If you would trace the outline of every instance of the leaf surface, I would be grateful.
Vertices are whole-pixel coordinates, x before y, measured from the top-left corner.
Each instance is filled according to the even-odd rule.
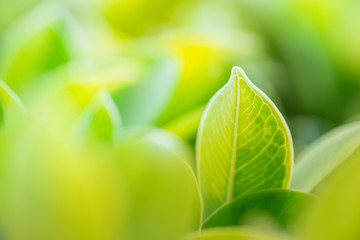
[[[197,233],[190,234],[182,240],[282,240],[289,239],[284,235],[277,233],[273,231],[262,231],[258,229],[249,227],[229,227],[225,228],[218,228],[206,230],[201,232]]]
[[[294,169],[294,174],[291,183],[291,188],[307,191],[312,191],[337,169],[341,164],[345,162],[354,151],[360,147],[360,122],[345,125],[336,129],[325,135],[310,146],[309,146],[299,158]]]
[[[134,140],[129,140],[123,143],[117,150],[117,160],[119,163],[119,169],[124,175],[129,190],[128,195],[131,204],[128,231],[130,239],[162,240],[177,239],[184,234],[199,229],[201,220],[201,200],[197,182],[194,174],[190,166],[185,162],[189,162],[188,154],[178,140],[176,136],[163,130],[154,130],[141,136]]]
[[[168,104],[175,89],[178,79],[178,70],[174,61],[169,58],[160,57],[148,60],[148,64],[144,67],[143,71],[135,82],[121,89],[114,94],[114,99],[123,116],[123,121],[125,126],[144,125],[153,124],[159,116],[164,110]]]
[[[45,3],[40,4],[11,24],[4,34],[2,45],[2,53],[0,57],[1,62],[0,67],[0,75],[4,80],[17,94],[23,98],[27,96],[29,90],[33,90],[36,85],[40,83],[40,75],[48,71],[53,70],[71,60],[89,55],[85,49],[88,44],[86,38],[80,36],[83,30],[74,19],[66,7],[59,4]]]
[[[83,135],[85,132],[96,138],[96,139],[108,142],[114,142],[118,141],[123,131],[121,116],[110,94],[107,90],[103,89],[96,94],[94,98],[89,105],[84,111],[77,121],[74,128],[75,134],[79,135]]]
[[[319,197],[319,201],[304,215],[304,226],[300,231],[301,237],[298,239],[315,240],[320,239],[335,240],[339,239],[344,240],[348,240],[359,239],[360,235],[359,225],[360,219],[360,189],[358,185],[360,181],[360,176],[359,172],[360,168],[360,147],[354,152],[353,152],[344,165],[331,178]]]
[[[291,137],[285,121],[276,107],[266,95],[251,83],[241,68],[234,66],[229,82],[212,98],[203,115],[199,128],[197,144],[198,178],[204,202],[205,217],[222,205],[241,195],[258,190],[270,188],[286,188],[289,183],[293,159],[293,153]]]
[[[9,124],[2,139],[1,154],[1,180],[2,186],[1,193],[4,197],[1,202],[1,212],[5,230],[4,239],[51,239],[55,240],[66,239],[70,240],[81,239],[93,240],[98,239],[124,239],[123,234],[127,220],[127,216],[124,210],[128,208],[126,198],[123,179],[117,170],[108,149],[100,149],[94,145],[80,146],[78,141],[67,137],[67,132],[53,129],[59,126],[56,122],[46,122],[38,121],[36,116],[32,116],[30,111],[29,115],[19,120],[19,124]],[[16,217],[13,213],[16,209]]]
[[[16,105],[24,110],[25,110],[25,107],[23,103],[17,94],[4,82],[0,79],[0,96],[6,105],[8,102],[12,102],[16,104]]]
[[[14,114],[19,113],[25,113],[26,108],[25,107],[22,101],[14,91],[4,82],[0,79],[0,127],[6,124],[6,122],[12,117],[8,116]]]
[[[204,222],[202,228],[204,229],[225,226],[233,226],[246,224],[254,218],[259,217],[265,217],[272,221],[280,227],[290,229],[296,221],[307,201],[311,198],[308,194],[291,190],[279,189],[274,189],[272,190],[266,190],[246,195],[238,198],[220,208]]]

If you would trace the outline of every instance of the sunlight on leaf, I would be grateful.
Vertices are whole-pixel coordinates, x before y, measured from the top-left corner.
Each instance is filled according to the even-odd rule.
[[[269,188],[280,188],[287,187],[289,183],[293,159],[293,153],[291,137],[287,126],[282,116],[270,99],[250,82],[241,68],[234,66],[230,80],[212,99],[205,110],[200,124],[197,143],[198,178],[204,202],[205,217],[222,205],[243,194],[258,190]]]

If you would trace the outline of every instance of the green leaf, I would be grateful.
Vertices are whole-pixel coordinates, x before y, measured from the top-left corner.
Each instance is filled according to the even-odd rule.
[[[0,96],[4,103],[6,104],[10,102],[14,103],[15,104],[19,107],[25,110],[25,107],[22,101],[19,97],[5,82],[0,79]]]
[[[287,187],[289,183],[293,159],[293,151],[290,133],[284,120],[277,108],[266,95],[251,83],[241,68],[234,66],[230,80],[212,99],[205,110],[200,124],[197,143],[198,178],[204,202],[205,217],[220,206],[243,194],[262,189]]]
[[[75,134],[80,136],[85,134],[85,133],[89,134],[99,140],[110,142],[115,142],[119,140],[123,130],[120,112],[118,110],[111,96],[107,90],[103,89],[98,92],[93,99],[77,121],[74,128]]]
[[[1,148],[1,203],[0,207],[4,238],[9,239],[52,239],[56,240],[67,239],[71,240],[78,239],[124,239],[122,235],[127,218],[125,209],[128,209],[123,179],[111,158],[110,151],[101,149],[93,145],[82,148],[76,139],[68,138],[65,131],[59,134],[52,134],[59,131],[51,130],[59,126],[55,124],[38,121],[32,116],[19,120],[19,124],[10,126],[5,130],[6,135],[1,139],[4,144]]]
[[[43,81],[49,83],[49,84],[42,87],[53,89],[57,84],[59,88],[63,88],[63,91],[69,93],[80,107],[85,108],[96,94],[103,88],[109,91],[112,95],[116,95],[117,92],[131,84],[136,84],[138,78],[143,74],[146,64],[135,58],[121,57],[121,58],[101,60],[89,63],[85,61],[81,62],[73,63],[59,69],[59,71],[54,71],[46,76],[45,76]],[[43,89],[44,92],[49,91],[48,89]]]
[[[4,1],[0,1],[0,32],[1,32],[10,24],[16,20],[19,16],[33,7],[41,1],[39,0],[30,0],[25,2],[22,0],[13,0],[15,1],[8,2]]]
[[[134,140],[129,140],[119,146],[117,158],[119,162],[120,169],[123,173],[125,177],[129,191],[128,197],[131,204],[128,231],[129,229],[129,239],[165,240],[173,239],[177,239],[184,234],[199,229],[201,220],[201,205],[199,189],[193,171],[187,163],[189,157],[174,135],[162,130],[155,130],[138,137]]]
[[[360,148],[359,148],[349,156],[347,161],[330,179],[319,198],[319,201],[313,206],[309,210],[304,216],[304,226],[299,233],[301,237],[300,239],[309,240],[327,239],[328,240],[350,240],[359,239],[360,235],[359,223],[360,221],[360,190],[359,186],[360,178]]]
[[[0,79],[0,127],[6,124],[6,123],[10,117],[9,115],[10,115],[17,112],[20,113],[24,113],[25,111],[25,107],[22,101],[10,87],[4,82]]]
[[[168,104],[175,89],[178,79],[178,70],[176,64],[172,59],[162,57],[148,60],[148,63],[144,68],[137,80],[120,90],[114,93],[114,99],[123,116],[124,126],[134,125],[142,125],[153,124],[159,116],[164,110]]]
[[[2,101],[0,101],[0,127],[2,127],[4,125],[5,121],[5,116],[4,109]]]
[[[187,236],[182,240],[284,240],[289,238],[281,233],[277,233],[277,232],[268,230],[266,231],[250,227],[228,227],[226,228],[218,228],[206,230],[198,233],[192,233]]]
[[[265,217],[272,221],[280,227],[290,229],[294,225],[303,209],[310,197],[311,196],[305,193],[295,191],[282,189],[274,189],[270,190],[265,190],[258,192],[245,195],[240,197],[221,207],[203,223],[202,228],[204,229],[216,227],[226,226],[241,225],[249,223],[253,218],[260,217]]]
[[[168,22],[170,17],[173,16],[174,11],[179,4],[184,1],[176,0],[173,1],[161,0],[152,1],[142,0],[135,1],[129,0],[118,1],[116,0],[101,1],[101,9],[105,17],[108,21],[115,29],[119,31],[122,36],[134,37],[143,35],[151,29],[155,27],[164,23]],[[135,19],[133,15],[136,12],[138,15]]]
[[[360,122],[345,125],[338,128],[325,135],[308,147],[299,158],[295,165],[294,174],[291,183],[291,188],[307,191],[313,191],[318,186],[350,157],[349,156],[360,147]]]
[[[71,14],[66,8],[60,4],[44,2],[36,7],[13,23],[4,34],[2,45],[3,49],[0,58],[0,72],[1,76],[8,85],[22,97],[26,96],[28,90],[34,88],[40,79],[37,78],[43,73],[47,71],[52,70],[64,64],[70,60],[82,57],[88,55],[85,48],[89,45],[83,36],[79,37],[83,31],[76,22],[72,19]]]

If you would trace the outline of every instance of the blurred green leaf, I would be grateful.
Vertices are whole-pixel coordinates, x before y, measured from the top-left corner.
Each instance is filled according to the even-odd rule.
[[[2,101],[0,101],[0,127],[2,127],[5,123],[5,116],[4,109]]]
[[[115,116],[119,114],[116,106],[109,107],[113,101],[111,98],[106,104],[102,99],[101,92],[107,91],[110,95],[129,84],[137,80],[138,73],[143,70],[143,64],[133,59],[122,58],[120,59],[110,59],[88,63],[84,62],[73,63],[50,72],[41,76],[41,84],[36,85],[36,88],[29,91],[29,95],[26,99],[27,104],[31,110],[35,114],[42,117],[43,121],[54,122],[62,126],[64,131],[68,131],[73,128],[75,123],[80,117],[84,113],[84,124],[90,123],[86,119],[90,120],[85,116],[93,115],[88,112],[92,112],[99,117],[99,114],[95,114],[97,108],[101,105],[106,105],[108,110],[102,109],[98,109],[103,117],[110,121],[106,116],[108,111],[111,115],[112,122],[108,126],[112,125],[118,130],[113,130],[119,133],[118,121]],[[86,126],[79,126],[78,130],[74,129],[75,135],[80,136],[87,129],[91,134],[95,134],[96,129],[88,130]],[[59,116],[62,122],[56,121]],[[61,128],[58,125],[56,129]],[[84,110],[89,109],[89,111]]]
[[[115,98],[117,92],[129,85],[137,83],[145,70],[146,70],[147,64],[140,60],[132,57],[120,57],[122,58],[110,59],[106,59],[98,61],[87,61],[75,63],[65,66],[58,71],[55,71],[49,76],[44,75],[45,81],[50,82],[48,88],[53,88],[55,84],[60,85],[59,88],[66,92],[70,93],[73,97],[77,104],[84,108],[89,104],[91,100],[101,89],[105,89],[111,93]]]
[[[291,239],[281,233],[278,233],[274,231],[266,231],[250,227],[228,227],[224,228],[218,228],[206,230],[201,232],[197,233],[190,234],[182,240],[280,240]]]
[[[21,120],[19,124],[14,124],[6,130],[5,144],[2,148],[2,178],[1,221],[5,239],[27,239],[32,240],[41,239],[68,240],[89,239],[123,239],[122,235],[126,221],[126,198],[121,175],[117,170],[108,151],[90,145],[82,148],[77,141],[68,138],[65,133],[54,135],[52,128],[57,127],[55,122],[49,125],[34,118],[30,117]]]
[[[118,31],[121,36],[131,36],[129,37],[143,35],[156,30],[159,26],[159,24],[163,24],[167,22],[176,8],[182,1],[178,0],[171,1],[161,0],[139,0],[135,1],[129,0],[124,0],[120,1],[114,0],[101,1],[100,7],[104,15],[109,22]],[[135,12],[138,17],[133,17]]]
[[[358,184],[360,181],[360,176],[359,172],[360,168],[360,148],[359,148],[349,156],[347,161],[341,169],[332,176],[321,195],[320,196],[319,201],[314,204],[304,216],[303,222],[304,228],[299,229],[300,239],[313,240],[323,239],[332,240],[352,240],[359,239],[360,235],[359,223],[360,221],[360,189]]]
[[[25,107],[22,101],[19,97],[5,82],[0,79],[0,95],[4,103],[7,104],[10,102],[15,103],[16,105],[24,110],[25,110]]]
[[[22,17],[7,29],[2,42],[2,54],[0,60],[0,70],[1,76],[8,85],[21,96],[25,94],[29,88],[33,87],[36,82],[39,75],[47,71],[55,68],[73,59],[79,58],[87,55],[86,50],[87,44],[85,38],[79,37],[81,29],[73,19],[71,15],[63,5],[54,3],[43,3],[38,6]]]
[[[291,188],[307,191],[312,191],[335,171],[345,162],[346,162],[351,155],[360,148],[360,126],[359,122],[354,123],[342,126],[328,133],[309,146],[302,154],[296,162],[294,170],[294,174],[291,183]]]
[[[26,1],[20,0],[16,0],[12,1],[0,1],[0,33],[17,18],[23,14],[28,10],[35,5],[41,1],[39,0],[30,0]]]
[[[8,117],[10,117],[6,115],[13,113],[14,111],[17,112],[25,112],[25,107],[22,101],[12,90],[7,84],[0,79],[0,127],[7,123],[6,122]]]
[[[200,187],[204,201],[205,218],[210,215],[216,208],[243,194],[262,189],[287,187],[290,179],[292,164],[293,153],[290,133],[285,122],[280,113],[268,97],[255,87],[240,68],[234,67],[230,80],[211,100],[204,114],[200,124],[197,145],[198,176]]]
[[[248,224],[254,218],[262,217],[269,218],[269,220],[274,222],[279,227],[285,228],[290,231],[294,228],[300,214],[311,197],[305,193],[290,190],[280,189],[272,189],[248,194],[235,199],[220,208],[203,223],[202,228],[203,229],[225,226],[242,225]]]
[[[115,143],[119,140],[123,130],[122,122],[120,113],[117,108],[111,96],[107,90],[102,89],[95,96],[88,106],[81,115],[75,124],[74,130],[76,135],[89,135],[93,137],[97,140],[103,141],[111,143]]]
[[[178,71],[176,63],[171,58],[156,58],[148,61],[147,67],[145,66],[138,79],[126,87],[114,93],[114,98],[123,116],[124,125],[128,126],[131,125],[146,125],[153,124],[164,110],[168,104],[176,87],[178,79]]]
[[[129,239],[141,240],[139,239],[160,240],[177,239],[185,233],[199,229],[201,218],[201,203],[200,196],[196,180],[193,171],[186,162],[190,161],[188,153],[184,151],[183,147],[173,135],[161,130],[155,130],[133,140],[129,140],[123,143],[118,149],[118,154],[119,166],[125,177],[129,191],[129,200],[131,203],[128,231],[129,229]]]

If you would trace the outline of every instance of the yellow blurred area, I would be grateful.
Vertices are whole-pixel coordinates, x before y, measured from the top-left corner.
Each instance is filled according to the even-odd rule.
[[[6,169],[3,173],[3,179],[5,186],[2,191],[3,201],[2,220],[6,229],[5,234],[9,239],[110,239],[119,238],[123,228],[127,211],[122,178],[113,166],[114,163],[110,161],[109,153],[92,148],[78,149],[79,145],[60,135],[55,136],[35,120],[30,120],[20,128],[8,133],[6,142],[2,149],[2,166]]]

